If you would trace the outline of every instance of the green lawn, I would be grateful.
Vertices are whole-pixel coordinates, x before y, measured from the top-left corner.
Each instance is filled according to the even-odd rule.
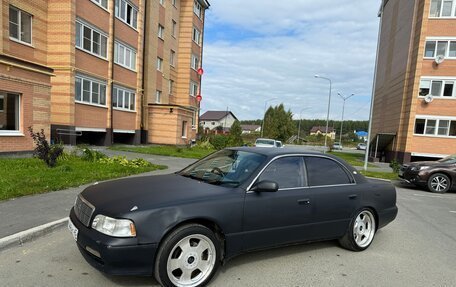
[[[196,146],[189,148],[185,147],[167,146],[140,146],[136,147],[128,146],[113,146],[109,149],[121,151],[126,151],[147,154],[152,154],[157,155],[177,157],[186,158],[192,158],[199,159],[210,154],[216,150],[212,149],[209,149]]]
[[[363,170],[359,172],[364,175],[364,176],[378,178],[389,180],[394,180],[398,179],[398,175],[396,173],[392,172],[384,172],[366,171]]]
[[[349,153],[339,152],[331,151],[333,152],[328,152],[331,154],[341,158],[350,164],[354,166],[363,166],[364,164],[364,154],[354,153]],[[375,165],[368,163],[368,167],[376,167]]]
[[[15,159],[0,159],[0,200],[4,200],[21,196],[59,190],[78,186],[95,181],[121,177],[166,168],[165,166],[152,165],[147,167],[128,167],[113,163],[105,163],[85,161],[78,157],[70,156],[68,159],[60,160],[55,168],[48,168],[45,163],[35,158]]]

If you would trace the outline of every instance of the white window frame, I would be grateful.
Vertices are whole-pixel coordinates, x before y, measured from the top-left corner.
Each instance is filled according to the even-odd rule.
[[[17,113],[15,113],[15,119],[17,127],[17,129],[13,130],[0,130],[0,136],[24,136],[24,135],[21,130],[22,118],[21,110],[22,99],[22,95],[17,93],[4,91],[0,91],[0,97],[4,98],[5,95],[9,94],[13,94],[16,96],[15,101],[16,99],[17,109]],[[2,112],[5,110],[3,108]]]
[[[16,38],[11,35],[11,31],[9,31],[9,36],[10,40],[24,44],[30,46],[32,46],[33,40],[33,15],[22,10],[12,5],[9,5],[8,12],[10,8],[17,11],[18,23],[13,23],[18,26],[17,30],[18,38]],[[25,41],[22,39],[23,31],[21,31],[21,25],[23,14],[29,16],[30,18],[30,42]],[[11,15],[9,15],[8,24],[8,30],[11,22]]]
[[[176,57],[176,53],[175,51],[171,49],[170,52],[170,66],[175,67]]]
[[[172,4],[175,8],[177,6],[176,1],[177,0],[172,0]]]
[[[456,135],[452,136],[448,135],[453,121],[455,125],[456,123],[456,117],[437,116],[421,115],[416,115],[415,120],[413,131],[413,135],[423,137],[423,136],[428,137],[449,138],[456,138]],[[449,122],[447,130],[446,135],[438,135],[438,131],[440,126],[440,121],[449,121]],[[425,120],[424,132],[423,134],[419,134],[415,133],[416,127],[416,121],[418,120]],[[434,120],[436,121],[434,133],[432,134],[427,134],[426,131],[428,127],[428,121],[430,120]]]
[[[134,48],[123,43],[117,40],[115,41],[114,50],[114,61],[116,64],[133,71],[136,71],[137,56],[137,52]],[[120,53],[121,49],[123,52],[123,54]],[[127,54],[131,55],[129,56],[131,57],[127,57]],[[130,63],[128,66],[128,62]]]
[[[107,11],[108,11],[108,0],[90,0],[98,6]],[[103,3],[106,3],[104,6]]]
[[[127,25],[135,30],[137,30],[138,26],[138,17],[139,11],[137,7],[132,3],[130,1],[124,0],[115,0],[115,15],[119,20],[123,22]],[[128,23],[127,18],[128,20],[127,14],[129,5],[131,8],[130,16],[131,22],[132,23]],[[120,15],[123,13],[124,11],[124,15]]]
[[[172,34],[171,34],[175,39],[177,32],[177,23],[173,18],[172,23]]]
[[[197,115],[196,111],[193,111],[192,114],[192,130],[196,130],[197,128],[197,124],[196,115]]]
[[[162,95],[162,91],[158,90],[156,90],[155,99],[155,103],[159,104],[161,103]]]
[[[157,71],[163,72],[163,59],[159,57],[157,57],[157,61],[156,65]]]
[[[194,14],[198,16],[198,18],[202,19],[202,5],[196,0],[194,0],[194,5],[193,10]]]
[[[74,98],[76,103],[84,104],[106,108],[107,106],[107,85],[106,81],[102,81],[85,75],[79,74],[77,74],[75,78],[75,96]],[[90,91],[89,98],[90,98],[88,102],[84,100],[84,81],[90,82],[89,83],[89,93]],[[94,103],[93,100],[94,89],[94,84],[98,84],[98,91],[99,103]],[[77,94],[77,82],[78,78],[81,82],[80,91],[80,99],[77,99],[78,95]],[[102,95],[101,91],[103,86],[104,86],[104,104],[99,104],[101,103]]]
[[[4,99],[4,95],[0,94],[1,105],[0,106],[0,112],[2,112],[3,114],[4,110],[4,103],[5,103]]]
[[[181,134],[182,132],[182,138],[185,139],[187,138],[187,131],[188,125],[187,121],[182,121],[182,129]]]
[[[159,0],[159,4],[163,6],[165,5],[165,0]]]
[[[174,80],[170,79],[169,82],[169,87],[168,85],[169,90],[169,94],[172,95],[173,95],[174,89],[174,82],[175,84]]]
[[[108,34],[97,28],[78,18],[76,21],[75,30],[76,28],[76,37],[75,44],[76,48],[97,57],[102,59],[107,60],[107,55],[109,54],[108,47],[108,41],[109,39]],[[86,28],[91,30],[90,35],[91,33],[90,46],[90,50],[85,49],[84,44],[84,29]],[[100,41],[99,54],[93,52],[94,48],[94,43],[93,39],[94,33],[98,33],[100,36]],[[102,40],[103,36],[105,39],[105,46],[104,50],[107,52],[105,56],[102,55]],[[79,36],[79,42],[77,37],[78,33],[78,25],[80,25]]]
[[[434,59],[438,56],[437,52],[438,48],[438,43],[441,42],[447,42],[447,44],[444,56],[445,59],[456,59],[456,56],[449,57],[450,52],[450,48],[452,43],[456,46],[456,38],[451,37],[453,38],[444,37],[446,38],[440,37],[434,37],[432,38],[426,38],[425,45],[424,44],[425,50],[424,48],[423,58],[426,59]],[[428,43],[429,42],[435,42],[434,55],[433,57],[426,56],[426,47]]]
[[[456,98],[456,78],[452,77],[422,77],[420,80],[420,88],[423,81],[429,81],[430,91],[431,93],[432,87],[432,83],[436,81],[442,82],[442,87],[439,95],[431,95],[435,98],[442,99],[450,99],[455,100]],[[453,91],[452,96],[444,96],[444,91],[446,83],[450,83],[448,82],[453,82]],[[425,94],[424,96],[418,95],[419,98],[425,98]]]
[[[126,88],[122,86],[118,85],[114,85],[113,90],[113,97],[116,97],[116,100],[112,99],[113,101],[113,109],[123,111],[132,112],[136,112],[136,93],[134,90]],[[119,97],[122,97],[122,106],[119,106]],[[126,109],[125,105],[127,102],[127,98],[128,100],[128,106]],[[131,104],[133,104],[133,109],[131,108]]]
[[[197,55],[193,54],[191,56],[191,68],[196,71],[197,69],[198,71],[199,65],[199,59]]]
[[[456,0],[432,0],[430,1],[429,14],[429,18],[432,19],[441,19],[441,18],[445,19],[452,18],[456,18]],[[443,3],[448,1],[452,1],[452,6],[450,16],[442,16],[443,12]],[[432,9],[431,11],[432,4],[433,2],[440,3],[440,11],[438,16],[433,16],[431,15]]]
[[[160,24],[158,24],[158,29],[157,34],[159,39],[164,40],[165,27]]]
[[[192,39],[192,41],[196,43],[198,45],[200,45],[201,41],[201,32],[197,27],[193,26]]]
[[[190,96],[195,97],[198,95],[199,88],[199,84],[193,81],[190,81]]]

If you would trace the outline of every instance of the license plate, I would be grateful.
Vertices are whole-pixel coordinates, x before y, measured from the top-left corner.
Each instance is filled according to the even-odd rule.
[[[70,218],[68,221],[68,228],[72,235],[75,241],[77,241],[78,234],[78,230],[74,225],[71,220]]]

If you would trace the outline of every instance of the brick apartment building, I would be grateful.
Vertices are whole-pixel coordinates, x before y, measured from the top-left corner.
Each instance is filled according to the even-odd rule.
[[[85,143],[107,145],[116,142],[136,144],[147,143],[183,144],[195,137],[196,132],[193,126],[198,113],[198,104],[195,98],[199,91],[201,78],[196,71],[201,65],[204,16],[209,4],[206,0],[40,0],[35,1],[1,0],[0,13],[2,21],[0,51],[0,152],[32,150],[33,146],[27,131],[28,125],[37,129],[44,128],[51,139],[69,144]]]
[[[395,158],[402,163],[429,158],[440,158],[456,152],[456,0],[383,0],[380,12],[381,20],[381,30],[376,75],[372,128],[371,155],[389,161]]]

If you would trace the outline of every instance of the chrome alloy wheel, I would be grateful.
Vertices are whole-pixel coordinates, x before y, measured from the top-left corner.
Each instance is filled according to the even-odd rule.
[[[447,189],[448,185],[448,181],[445,177],[441,176],[437,176],[433,177],[430,184],[433,190],[438,191],[436,192],[441,192]]]
[[[373,239],[375,232],[376,227],[375,226],[375,219],[373,214],[369,210],[365,210],[360,212],[356,218],[353,230],[354,239],[357,245],[362,248],[366,247],[370,244]]]
[[[216,250],[214,245],[209,238],[201,234],[193,234],[181,239],[173,248],[167,260],[167,271],[170,281],[175,285],[181,287],[186,287],[197,286],[209,276],[214,268],[216,259]]]

